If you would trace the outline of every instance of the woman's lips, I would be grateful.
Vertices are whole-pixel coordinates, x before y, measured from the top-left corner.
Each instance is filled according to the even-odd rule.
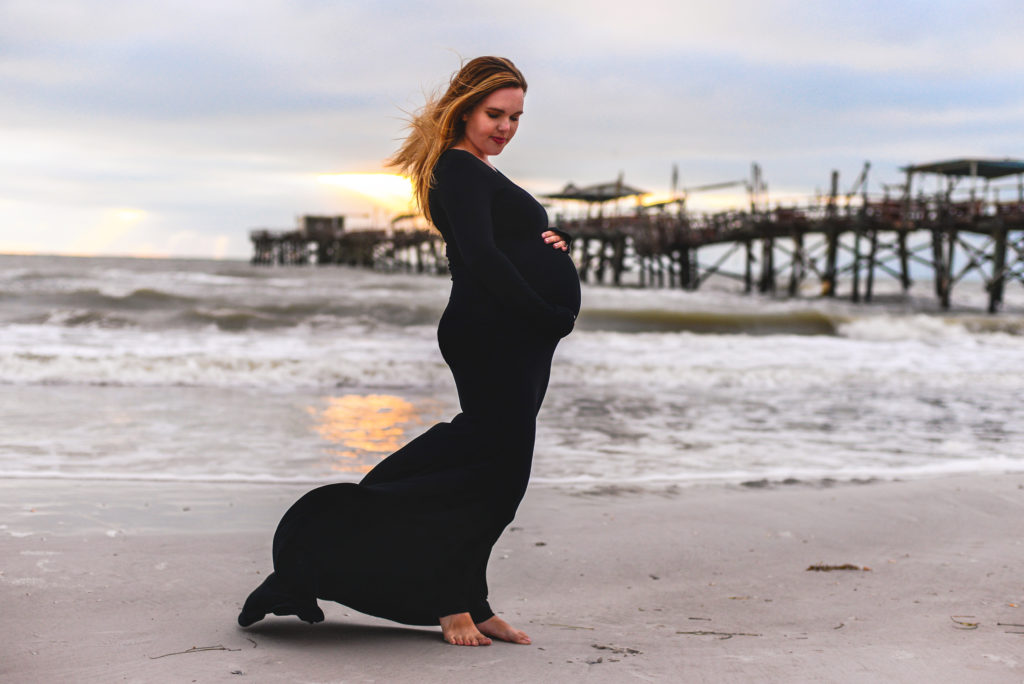
[[[493,141],[497,144],[502,145],[506,143],[507,142],[507,138],[502,137],[492,136],[491,139]]]

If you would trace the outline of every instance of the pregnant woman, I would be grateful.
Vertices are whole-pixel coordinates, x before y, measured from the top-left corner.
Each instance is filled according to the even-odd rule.
[[[491,166],[490,158],[504,150],[517,131],[527,85],[520,71],[507,58],[481,57],[468,62],[453,76],[445,93],[427,104],[412,120],[410,134],[391,161],[412,178],[419,206],[445,238],[452,277],[451,296],[437,328],[441,352],[455,378],[461,410],[450,422],[438,424],[378,464],[360,483],[330,484],[307,493],[284,514],[273,540],[274,571],[248,598],[237,621],[245,627],[272,613],[318,622],[324,618],[316,599],[333,600],[362,612],[406,624],[441,626],[444,639],[453,645],[489,645],[492,638],[528,645],[529,637],[494,614],[487,600],[486,566],[492,547],[514,515],[528,485],[537,417],[547,386],[553,353],[559,340],[571,331],[580,305],[579,279],[567,251],[568,237],[548,229],[546,212],[532,197]]]

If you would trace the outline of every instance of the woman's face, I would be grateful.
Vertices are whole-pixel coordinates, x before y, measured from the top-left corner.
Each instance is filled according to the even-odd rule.
[[[484,161],[490,156],[499,154],[511,140],[517,131],[519,119],[523,112],[524,100],[524,90],[517,87],[508,87],[494,91],[463,117],[465,124],[464,137],[456,144]]]

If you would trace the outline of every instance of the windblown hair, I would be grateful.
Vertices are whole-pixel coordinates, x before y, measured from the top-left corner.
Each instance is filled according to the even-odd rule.
[[[517,87],[526,92],[527,84],[521,72],[509,59],[484,55],[464,64],[451,78],[447,90],[440,97],[436,95],[429,97],[424,107],[412,115],[408,125],[409,133],[397,152],[388,160],[389,164],[411,179],[417,204],[424,217],[430,220],[428,193],[434,182],[433,169],[442,153],[459,142],[465,133],[464,115],[468,113],[494,91],[508,87]]]

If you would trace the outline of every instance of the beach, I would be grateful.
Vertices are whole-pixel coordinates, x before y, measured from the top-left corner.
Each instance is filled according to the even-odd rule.
[[[924,682],[1007,682],[1024,680],[1024,587],[1020,580],[1024,478],[1019,473],[870,482],[761,482],[731,485],[572,488],[532,487],[514,524],[497,543],[490,565],[491,599],[500,614],[532,635],[533,644],[462,648],[444,644],[437,629],[398,626],[322,601],[327,621],[316,626],[273,615],[245,630],[234,619],[247,593],[269,569],[271,531],[282,511],[305,489],[294,486],[29,480],[0,482],[4,525],[0,539],[4,608],[0,679],[12,682],[165,682],[198,681],[319,682],[463,681]],[[813,565],[856,567],[828,572],[807,570]]]
[[[516,519],[494,548],[489,569],[492,606],[535,640],[531,646],[449,647],[435,629],[401,627],[325,603],[326,623],[315,625],[273,616],[244,631],[234,622],[244,599],[271,569],[272,534],[281,515],[303,492],[321,484],[358,481],[377,462],[459,408],[455,387],[436,345],[436,324],[448,298],[447,278],[340,268],[259,268],[246,263],[197,260],[0,256],[0,571],[0,681],[517,682],[551,681],[1024,682],[1024,585],[1020,580],[1024,492],[1024,293],[1010,289],[1003,313],[986,316],[984,292],[962,285],[952,311],[938,312],[927,283],[906,294],[880,289],[870,307],[806,294],[793,300],[739,294],[710,282],[698,292],[584,286],[584,309],[573,334],[558,347],[538,428],[530,487]]]
[[[677,2],[457,2],[19,2],[1,4],[0,189],[0,684],[220,683],[552,684],[644,682],[730,684],[1024,684],[1024,165],[1020,3],[886,2],[883,14],[853,3]]]

